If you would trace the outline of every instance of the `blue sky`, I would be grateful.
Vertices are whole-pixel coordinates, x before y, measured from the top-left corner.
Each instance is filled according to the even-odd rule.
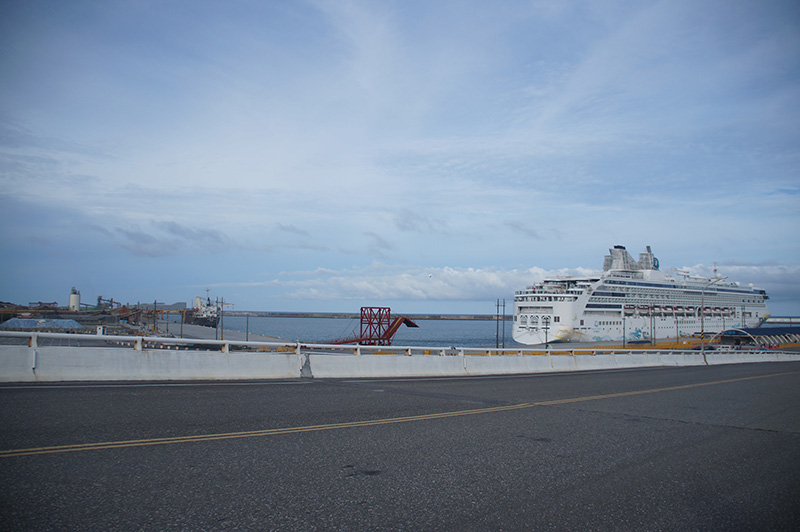
[[[800,316],[800,5],[794,1],[321,1],[96,1],[46,2],[25,0],[0,3],[0,301],[66,301],[73,285],[89,303],[99,295],[124,302],[187,301],[210,290],[242,310],[355,311],[362,305],[387,305],[399,312],[493,313],[495,302],[548,275],[597,271],[609,246],[624,244],[634,256],[650,244],[666,272],[677,266],[710,276],[714,266],[730,279],[768,289],[773,314]]]

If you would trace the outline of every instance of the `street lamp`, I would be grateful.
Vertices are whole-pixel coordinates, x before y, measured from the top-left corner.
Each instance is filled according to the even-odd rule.
[[[543,316],[542,319],[543,328],[545,332],[545,335],[546,339],[545,343],[546,349],[548,346],[548,335],[549,325],[551,320],[550,316]]]
[[[701,291],[701,305],[700,309],[701,325],[701,354],[705,360],[704,345],[704,313],[705,315],[704,298],[705,290],[711,285],[715,283],[723,280],[728,277],[716,277],[713,279],[709,279]]]
[[[623,350],[626,346],[626,316],[625,309],[623,306],[622,320],[623,326],[622,336],[623,346]]]
[[[628,305],[623,305],[622,317],[623,329],[622,336],[623,346],[623,350],[626,346],[626,318],[628,310],[632,308]]]

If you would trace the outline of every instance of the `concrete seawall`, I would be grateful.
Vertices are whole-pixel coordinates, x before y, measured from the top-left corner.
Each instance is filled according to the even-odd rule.
[[[635,351],[623,353],[579,354],[572,352],[554,352],[547,354],[502,354],[489,356],[464,354],[438,355],[368,354],[323,354],[310,351],[260,352],[152,349],[140,349],[117,347],[78,347],[42,346],[35,347],[4,345],[0,347],[0,382],[109,381],[170,380],[222,380],[312,378],[421,377],[519,374],[662,366],[683,366],[800,360],[800,354],[777,351],[728,352],[699,352]]]

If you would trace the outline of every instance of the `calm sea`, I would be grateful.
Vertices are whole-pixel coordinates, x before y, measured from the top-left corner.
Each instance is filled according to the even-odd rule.
[[[224,329],[253,333],[274,336],[285,340],[322,343],[350,337],[359,332],[361,322],[357,319],[324,318],[267,317],[224,316]],[[393,345],[397,346],[462,347],[495,347],[497,339],[497,322],[490,320],[415,320],[419,328],[401,326],[394,338]],[[520,346],[511,339],[511,322],[505,322],[505,347]],[[503,346],[503,325],[501,322],[499,332],[499,343]]]

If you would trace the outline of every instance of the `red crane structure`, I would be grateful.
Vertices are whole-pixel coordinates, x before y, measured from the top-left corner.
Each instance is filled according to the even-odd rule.
[[[387,346],[392,344],[393,338],[400,326],[405,325],[408,327],[419,327],[416,323],[405,317],[397,317],[392,320],[390,307],[361,307],[360,335],[337,341],[331,343],[342,344],[346,344],[355,343],[365,345]]]

